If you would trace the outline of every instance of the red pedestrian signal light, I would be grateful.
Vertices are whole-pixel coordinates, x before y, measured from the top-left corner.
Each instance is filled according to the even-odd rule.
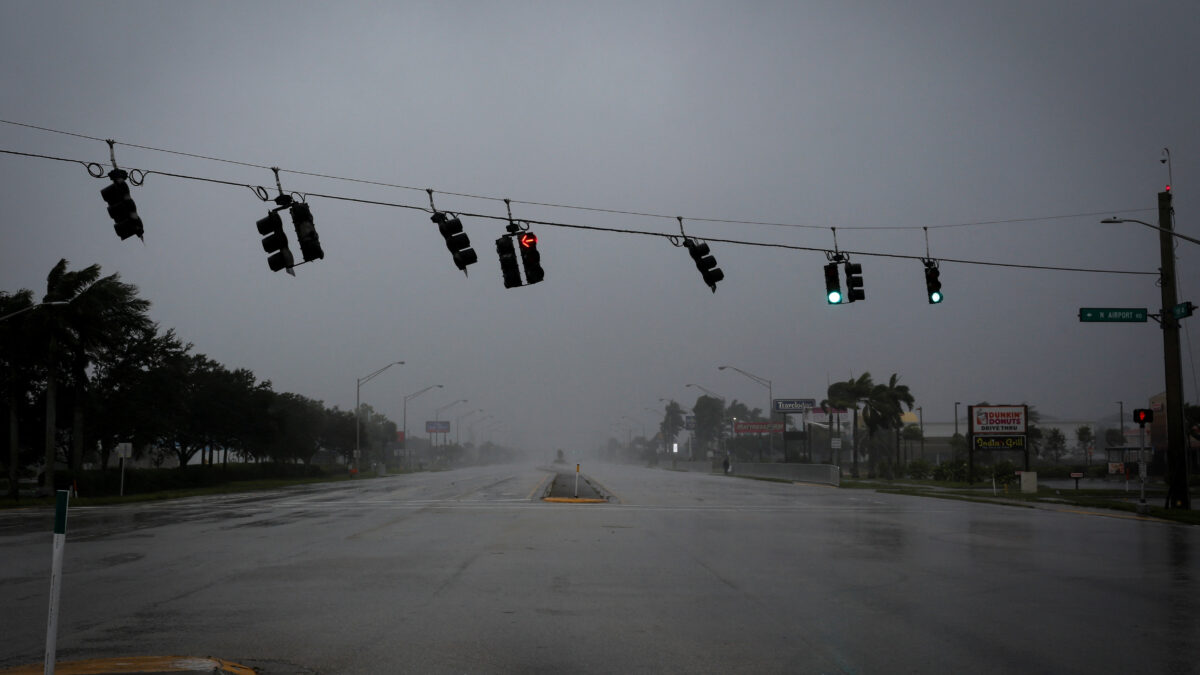
[[[1133,409],[1133,420],[1142,427],[1149,423],[1153,422],[1153,411],[1149,409]]]

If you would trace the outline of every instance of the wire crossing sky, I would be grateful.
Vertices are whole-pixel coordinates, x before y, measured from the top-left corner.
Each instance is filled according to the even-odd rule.
[[[691,407],[699,386],[764,409],[767,390],[716,366],[729,365],[769,378],[779,397],[824,399],[828,384],[867,372],[884,382],[895,372],[911,389],[927,426],[951,423],[956,403],[1031,403],[1048,419],[1115,425],[1118,410],[1145,406],[1164,386],[1157,325],[1081,323],[1080,307],[1160,310],[1158,234],[1137,224],[1099,222],[1114,216],[1155,222],[1156,193],[1172,180],[1178,233],[1196,237],[1195,177],[1200,175],[1200,90],[1184,85],[1200,67],[1194,3],[1054,2],[965,3],[943,0],[737,4],[710,2],[321,4],[47,3],[18,0],[0,5],[0,87],[11,93],[0,106],[0,291],[41,290],[59,259],[118,273],[153,303],[152,318],[230,368],[246,367],[278,387],[349,409],[356,377],[389,362],[405,361],[362,390],[364,401],[398,420],[408,393],[443,384],[407,406],[410,430],[459,398],[505,422],[491,439],[551,454],[653,432],[664,398]],[[325,257],[291,275],[270,273],[255,223],[271,208],[252,188],[275,194],[273,165],[285,191],[305,191]],[[88,157],[107,173],[110,137],[119,167],[150,172],[132,192],[146,237],[119,240],[99,191],[110,180],[80,181],[52,158]],[[507,196],[514,220],[536,232],[545,281],[506,290],[493,242],[508,226]],[[826,302],[823,267],[834,248],[862,266],[864,300],[835,306]],[[429,214],[428,187],[439,210],[459,214],[478,257],[463,276]],[[1200,250],[1176,247],[1179,300],[1200,302]],[[682,235],[707,242],[724,276],[713,294],[680,242]],[[924,259],[939,260],[942,303],[928,304]],[[1198,400],[1195,378],[1187,377],[1186,398]],[[1194,341],[1185,329],[1185,368]]]

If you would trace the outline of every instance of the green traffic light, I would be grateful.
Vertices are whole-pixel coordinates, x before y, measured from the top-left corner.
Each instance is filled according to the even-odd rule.
[[[840,304],[842,299],[840,291],[830,291],[827,295],[827,300],[828,304]]]
[[[938,291],[932,291],[929,295],[929,300],[930,304],[936,304],[941,302],[943,298],[942,294]]]

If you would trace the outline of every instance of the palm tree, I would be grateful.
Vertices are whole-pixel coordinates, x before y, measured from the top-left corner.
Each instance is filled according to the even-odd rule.
[[[837,382],[830,384],[827,393],[827,401],[839,407],[847,407],[852,409],[852,460],[853,464],[852,474],[856,479],[858,475],[858,438],[857,434],[858,404],[869,399],[874,387],[870,373],[864,372],[857,378],[852,377],[844,382]]]
[[[893,372],[887,385],[878,385],[882,388],[878,395],[885,401],[888,412],[885,428],[893,429],[896,434],[896,458],[898,463],[900,458],[900,436],[903,425],[901,407],[905,405],[910,412],[915,401],[907,385],[899,384],[899,376]]]
[[[0,394],[8,407],[9,448],[8,463],[9,494],[15,501],[18,497],[19,435],[20,406],[27,400],[32,376],[31,372],[35,359],[36,342],[31,335],[28,326],[29,314],[15,315],[19,312],[26,312],[34,307],[33,292],[25,288],[14,294],[0,293],[0,316],[12,316],[0,325],[0,374],[4,375],[0,383]]]
[[[66,381],[72,388],[72,450],[69,457],[69,466],[74,470],[82,463],[84,403],[88,394],[88,367],[97,355],[114,348],[133,330],[144,330],[151,324],[147,315],[150,302],[137,297],[137,287],[120,281],[118,273],[101,278],[99,265],[92,265],[81,270],[69,271],[67,261],[62,258],[47,276],[47,292],[42,302],[65,301],[69,302],[53,312],[38,313],[37,318],[46,345],[45,360],[47,374],[46,405],[45,489],[53,490],[53,474],[56,454],[58,387],[64,374],[59,372],[60,366],[67,366]]]
[[[888,383],[873,386],[864,406],[864,420],[867,427],[869,439],[873,438],[876,430],[896,430],[896,458],[899,462],[899,431],[902,426],[902,406],[906,405],[911,411],[914,401],[907,385],[900,385],[898,374],[892,374]],[[873,454],[871,464],[875,467],[875,458]]]

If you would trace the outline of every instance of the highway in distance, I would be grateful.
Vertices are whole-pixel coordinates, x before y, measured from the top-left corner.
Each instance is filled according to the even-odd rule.
[[[486,466],[299,487],[275,491],[104,507],[72,508],[68,519],[58,649],[60,661],[114,656],[179,654],[220,658],[259,668],[261,673],[884,673],[911,672],[1036,673],[1200,673],[1200,528],[1132,518],[932,499],[585,461],[581,472],[613,498],[608,504],[544,503],[540,498],[551,470],[533,465]],[[41,661],[45,637],[54,512],[42,508],[0,511],[0,669]]]

